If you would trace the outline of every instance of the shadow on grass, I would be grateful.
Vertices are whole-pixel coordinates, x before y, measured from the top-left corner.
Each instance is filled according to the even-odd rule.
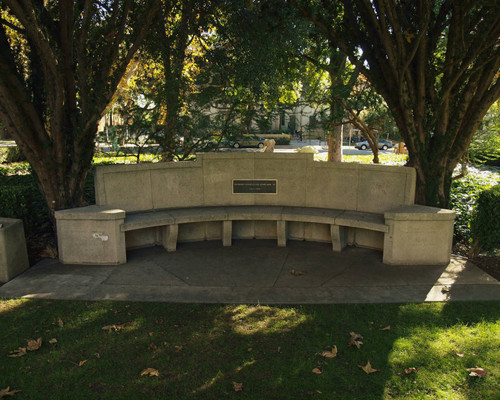
[[[0,387],[22,390],[15,398],[43,399],[52,398],[152,399],[157,398],[190,399],[218,399],[236,396],[249,399],[295,399],[316,398],[341,399],[444,398],[452,392],[462,399],[488,398],[498,381],[498,375],[491,375],[483,380],[469,378],[464,366],[494,365],[498,352],[498,303],[472,303],[387,305],[344,305],[277,307],[232,305],[184,305],[157,303],[104,303],[14,300],[0,303]],[[8,352],[26,345],[26,339],[43,338],[43,347],[20,358],[7,358]],[[364,336],[362,347],[348,346],[349,332],[356,332]],[[325,347],[335,345],[339,355],[332,360],[320,356]],[[379,372],[368,375],[360,369],[368,360]],[[140,376],[146,367],[158,370],[160,376]],[[233,382],[243,383],[243,392],[235,392]],[[417,373],[405,375],[404,368],[420,368]],[[466,354],[462,359],[456,355],[460,350]],[[311,371],[320,368],[322,373],[318,375]],[[484,339],[491,335],[497,335],[488,342]],[[54,337],[58,343],[48,343]]]

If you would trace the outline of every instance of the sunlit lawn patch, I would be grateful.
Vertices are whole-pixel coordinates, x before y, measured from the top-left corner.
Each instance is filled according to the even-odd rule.
[[[176,399],[217,399],[238,396],[248,399],[302,399],[306,398],[351,399],[493,399],[500,390],[498,364],[500,360],[500,302],[392,305],[344,305],[281,307],[234,305],[185,305],[150,303],[101,303],[9,300],[0,302],[0,389],[21,390],[11,398],[41,399],[54,398],[88,399],[92,398],[115,399],[171,398]],[[41,347],[18,357],[8,357],[11,351],[27,346],[27,340],[41,338]],[[467,368],[477,367],[487,369],[486,377],[470,377]],[[350,331],[362,336],[360,347],[349,345]],[[375,372],[367,374],[363,369],[369,362]]]
[[[404,154],[379,154],[379,158],[380,164],[391,165],[405,165],[407,161],[408,156]],[[373,155],[343,155],[343,162],[352,163],[358,163],[369,164],[373,163]],[[315,161],[327,161],[328,153],[319,153],[314,156]]]

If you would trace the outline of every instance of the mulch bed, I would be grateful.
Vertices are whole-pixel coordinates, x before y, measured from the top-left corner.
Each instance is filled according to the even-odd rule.
[[[482,256],[478,256],[469,260],[481,269],[500,282],[500,256],[488,256],[484,255]]]

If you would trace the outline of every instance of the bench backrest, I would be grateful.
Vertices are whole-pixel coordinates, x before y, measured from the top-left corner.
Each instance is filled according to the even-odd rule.
[[[184,207],[246,205],[272,205],[327,208],[382,213],[398,206],[414,204],[416,174],[414,169],[406,167],[344,163],[315,162],[312,154],[245,153],[198,153],[196,161],[104,166],[97,167],[95,176],[96,198],[97,205],[108,205],[128,211],[138,211]],[[267,179],[276,180],[277,194],[233,194],[233,180],[250,180]]]

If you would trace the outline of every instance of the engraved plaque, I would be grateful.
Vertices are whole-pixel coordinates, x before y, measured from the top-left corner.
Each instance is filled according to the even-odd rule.
[[[233,188],[232,193],[235,194],[266,194],[277,195],[277,186],[278,184],[277,179],[233,179],[232,184]]]

